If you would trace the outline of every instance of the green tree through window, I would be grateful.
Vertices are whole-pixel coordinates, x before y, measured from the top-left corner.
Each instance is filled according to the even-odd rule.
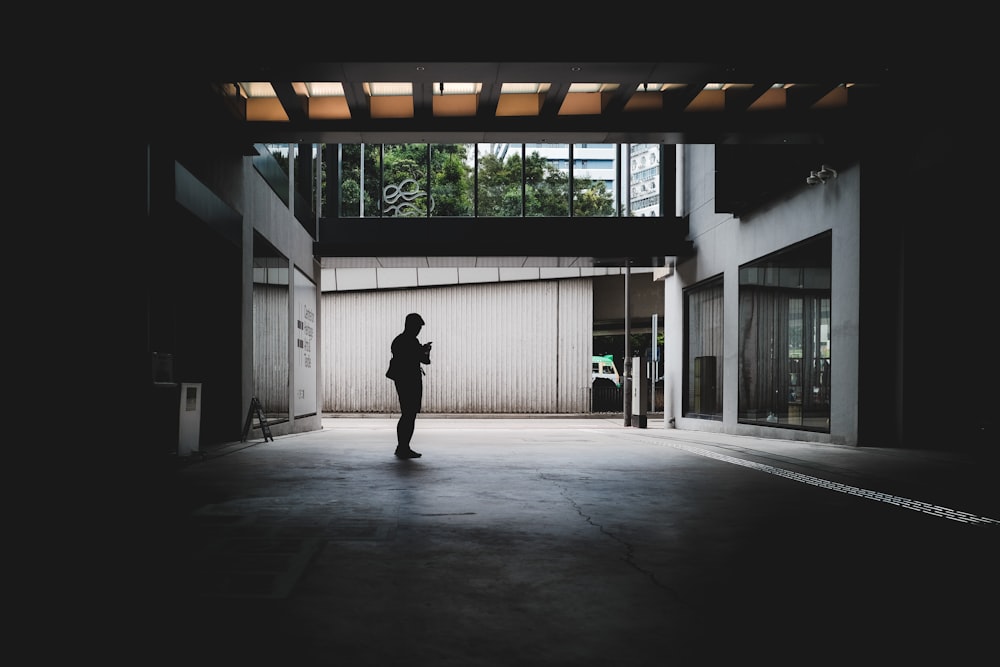
[[[361,144],[344,144],[341,151],[341,215],[347,217],[421,217],[429,215],[439,217],[475,215],[473,186],[474,170],[470,144],[438,144],[430,146],[423,144],[364,145],[364,184],[362,188]],[[478,215],[508,217],[532,216],[569,217],[569,175],[535,152],[527,156],[523,172],[521,154],[515,151],[505,158],[489,153],[481,153],[478,158]],[[575,178],[573,216],[610,216],[614,209],[613,197],[603,181]],[[363,191],[364,207],[360,206]]]

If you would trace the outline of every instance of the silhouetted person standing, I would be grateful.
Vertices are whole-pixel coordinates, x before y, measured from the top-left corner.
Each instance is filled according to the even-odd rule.
[[[391,345],[392,356],[386,376],[394,381],[400,404],[401,415],[397,425],[397,446],[394,455],[399,458],[419,458],[421,454],[410,449],[410,442],[414,432],[416,415],[421,411],[422,401],[422,378],[424,371],[421,364],[429,364],[432,343],[420,344],[417,335],[425,323],[422,317],[416,313],[410,313],[405,318],[404,331],[395,337]]]

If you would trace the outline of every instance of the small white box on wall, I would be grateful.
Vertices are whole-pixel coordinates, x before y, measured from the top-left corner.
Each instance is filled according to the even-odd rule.
[[[179,418],[178,456],[186,456],[199,451],[200,441],[200,425],[201,383],[181,383]]]

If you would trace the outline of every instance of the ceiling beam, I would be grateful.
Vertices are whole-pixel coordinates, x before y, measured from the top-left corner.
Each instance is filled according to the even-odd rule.
[[[360,81],[343,81],[342,85],[352,120],[359,122],[371,119],[371,111],[368,96],[364,89],[364,82]]]
[[[701,93],[708,81],[702,80],[692,81],[682,88],[669,89],[662,92],[663,98],[663,111],[667,114],[672,114],[683,113],[684,109]]]
[[[429,118],[433,117],[433,97],[436,91],[433,90],[433,82],[421,81],[413,83],[413,91],[412,95],[413,99],[414,115],[415,118]]]
[[[270,81],[271,85],[276,94],[290,121],[299,123],[304,122],[308,119],[308,96],[299,96],[296,92],[291,82],[285,81]]]
[[[562,105],[569,90],[570,82],[566,81],[552,83],[546,93],[539,113],[539,117],[544,118],[552,118],[557,116]]]
[[[550,218],[544,217],[454,219],[436,218],[390,218],[320,219],[319,238],[312,251],[316,257],[370,257],[375,256],[416,257],[481,256],[488,257],[511,256],[552,257],[560,256],[603,257],[638,257],[643,254],[639,247],[656,249],[659,257],[641,257],[640,266],[661,266],[664,256],[686,257],[694,253],[693,242],[687,239],[688,223],[686,218],[664,217],[599,217]],[[634,239],[643,239],[638,247]]]
[[[788,108],[793,111],[799,110],[806,111],[814,104],[839,86],[839,83],[827,83],[823,84],[800,84],[790,87],[786,92],[786,96]]]
[[[613,115],[620,114],[636,92],[639,85],[643,83],[641,80],[632,79],[619,82],[618,88],[611,94],[611,98],[608,102],[604,109],[604,114],[609,115]]]
[[[762,96],[772,88],[773,82],[760,83],[755,84],[748,89],[736,88],[732,88],[726,91],[725,104],[725,110],[731,113],[744,112],[758,100]]]

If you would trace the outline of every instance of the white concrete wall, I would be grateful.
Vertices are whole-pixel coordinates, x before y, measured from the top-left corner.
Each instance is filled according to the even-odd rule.
[[[368,258],[327,258],[325,264],[339,264],[321,269],[321,288],[323,292],[389,289],[467,284],[572,278],[612,275],[624,275],[625,267],[583,267],[506,265],[496,263],[500,258],[485,258],[492,264],[485,266],[477,266],[475,257],[455,258],[452,266],[431,265],[426,261],[421,263],[419,258]],[[632,275],[653,273],[657,269],[650,267],[632,267]],[[519,262],[527,258],[518,258]]]
[[[857,166],[840,171],[838,178],[818,187],[803,184],[801,189],[743,218],[715,213],[715,147],[711,145],[684,145],[684,205],[690,221],[690,233],[697,255],[678,264],[673,275],[665,278],[664,303],[665,428],[670,428],[670,418],[675,419],[677,428],[843,444],[857,444],[858,418],[858,371],[860,215],[861,168]],[[738,299],[740,266],[815,235],[832,230],[832,286],[831,305],[832,329],[831,434],[738,424]],[[684,316],[683,289],[719,275],[724,276],[723,421],[692,419],[682,417]]]
[[[317,296],[320,288],[320,266],[313,254],[313,239],[297,220],[287,206],[253,167],[252,157],[244,157],[244,195],[243,199],[244,229],[244,335],[244,368],[253,369],[254,328],[253,323],[253,232],[257,231],[317,286]],[[291,376],[295,368],[296,314],[291,282],[289,278],[288,319],[288,396],[287,405],[294,405],[295,378]],[[277,424],[271,428],[272,434],[279,435],[291,432],[311,431],[321,428],[321,414],[318,410],[316,415],[292,419],[287,424]],[[243,405],[248,405],[253,393],[253,377],[245,377]],[[316,376],[317,401],[321,406],[320,378]],[[322,367],[322,353],[318,352],[315,362]],[[322,330],[320,326],[316,333],[317,340],[322,340]]]
[[[324,412],[398,413],[398,402],[392,382],[384,376],[391,354],[391,340],[402,331],[405,314],[418,311],[427,323],[420,335],[421,342],[433,341],[432,363],[426,369],[423,410],[432,413],[584,413],[590,410],[593,301],[591,279],[577,278],[412,288],[325,292],[321,299]]]

